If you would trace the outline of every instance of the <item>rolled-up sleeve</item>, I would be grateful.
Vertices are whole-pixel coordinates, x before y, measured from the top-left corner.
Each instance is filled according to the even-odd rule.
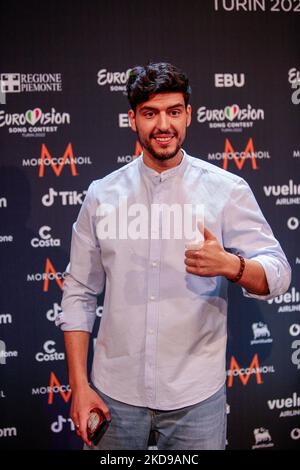
[[[260,208],[248,184],[242,178],[235,185],[230,195],[230,199],[226,205],[224,210],[223,229],[223,243],[225,248],[234,253],[238,252],[247,259],[255,260],[263,266],[266,276],[269,288],[269,295],[259,295],[248,292],[246,289],[242,288],[244,296],[264,300],[271,299],[286,292],[289,287],[291,280],[291,268],[283,251],[278,241],[275,237]]]
[[[66,269],[61,306],[63,310],[57,316],[55,322],[63,331],[74,331],[78,330],[91,332],[95,321],[96,315],[97,296],[103,291],[105,283],[105,273],[101,259],[101,250],[96,235],[95,223],[96,207],[96,199],[94,195],[95,181],[89,187],[84,201],[76,221],[73,226],[72,235],[70,261]]]

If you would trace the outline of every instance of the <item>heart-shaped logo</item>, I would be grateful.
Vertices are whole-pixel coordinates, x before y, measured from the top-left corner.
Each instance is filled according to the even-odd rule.
[[[39,121],[42,115],[42,111],[40,108],[36,108],[33,110],[28,110],[25,115],[28,123],[34,125]]]
[[[238,105],[235,104],[231,106],[226,106],[225,109],[225,116],[231,121],[233,121],[238,114],[240,109]]]

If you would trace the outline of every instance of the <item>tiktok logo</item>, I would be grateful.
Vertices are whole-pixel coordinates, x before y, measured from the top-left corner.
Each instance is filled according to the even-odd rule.
[[[69,423],[70,430],[73,431],[75,430],[75,427],[73,422],[71,418],[65,418],[61,415],[58,415],[57,420],[58,421],[54,421],[51,425],[51,431],[54,433],[58,433],[62,432],[65,423]]]
[[[53,205],[55,201],[55,198],[60,198],[60,201],[63,206],[70,205],[76,205],[80,204],[80,206],[83,202],[84,197],[87,191],[85,189],[82,193],[75,191],[60,191],[58,192],[53,189],[55,188],[49,188],[49,192],[43,195],[42,198],[42,204],[47,207],[49,207]]]

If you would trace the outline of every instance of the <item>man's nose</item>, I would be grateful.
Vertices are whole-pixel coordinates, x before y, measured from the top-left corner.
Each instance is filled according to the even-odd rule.
[[[169,119],[167,113],[163,112],[160,112],[158,118],[157,126],[160,131],[165,131],[169,129]]]

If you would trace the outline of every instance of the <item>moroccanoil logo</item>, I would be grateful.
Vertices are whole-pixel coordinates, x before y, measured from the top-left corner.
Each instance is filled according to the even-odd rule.
[[[57,283],[61,290],[64,282],[59,278],[58,274],[51,261],[48,257],[46,260],[45,269],[45,277],[43,287],[43,292],[47,292],[49,288],[49,280],[54,279]]]
[[[254,153],[254,149],[253,142],[252,138],[249,139],[244,151],[245,152],[242,152],[238,158],[237,154],[231,144],[231,143],[228,138],[226,138],[225,143],[225,156],[223,164],[223,169],[227,170],[228,168],[229,159],[229,155],[231,155],[233,159],[234,162],[240,171],[243,167],[245,163],[247,156],[250,155],[251,162],[253,171],[257,169],[257,165],[256,158]]]
[[[60,383],[57,377],[53,371],[51,371],[49,381],[49,385],[47,386],[36,387],[32,389],[32,396],[48,395],[48,403],[49,405],[53,404],[55,394],[60,394],[60,395],[66,404],[70,399],[72,392],[69,384],[65,385]]]
[[[240,366],[235,357],[233,355],[230,361],[229,370],[227,370],[228,381],[227,385],[230,389],[233,385],[234,377],[238,377],[245,387],[253,374],[256,380],[256,384],[263,384],[262,376],[263,374],[274,373],[275,370],[273,365],[268,365],[260,366],[257,352],[253,357],[252,361],[248,367]]]
[[[249,160],[253,171],[258,169],[257,161],[260,159],[269,159],[271,158],[267,150],[254,150],[254,146],[253,139],[250,137],[243,151],[237,151],[233,146],[228,138],[226,138],[224,152],[219,152],[209,153],[207,157],[209,161],[214,161],[223,160],[223,169],[227,170],[229,165],[229,161],[232,161],[238,169],[238,170],[242,170],[245,164],[246,160]]]
[[[54,397],[54,393],[59,393],[65,402],[66,403],[68,403],[72,393],[72,391],[69,387],[69,390],[65,391],[66,387],[61,385],[54,372],[51,372],[50,375],[49,388],[48,403],[49,405],[53,404]]]
[[[43,290],[44,292],[48,292],[49,288],[49,282],[53,280],[55,280],[58,286],[62,289],[64,276],[66,274],[63,272],[57,271],[49,258],[46,258],[45,267],[45,271],[41,273],[28,273],[27,276],[27,282],[38,282],[43,281]]]
[[[135,150],[133,155],[119,155],[117,158],[117,162],[122,164],[126,164],[138,158],[142,152],[142,148],[140,142],[138,141],[136,141]]]
[[[77,176],[78,174],[76,168],[74,156],[72,146],[70,142],[66,148],[65,152],[61,158],[53,158],[45,144],[42,144],[40,159],[39,177],[44,177],[46,162],[50,165],[56,176],[60,176],[63,169],[66,164],[69,164],[71,171],[72,176]]]

